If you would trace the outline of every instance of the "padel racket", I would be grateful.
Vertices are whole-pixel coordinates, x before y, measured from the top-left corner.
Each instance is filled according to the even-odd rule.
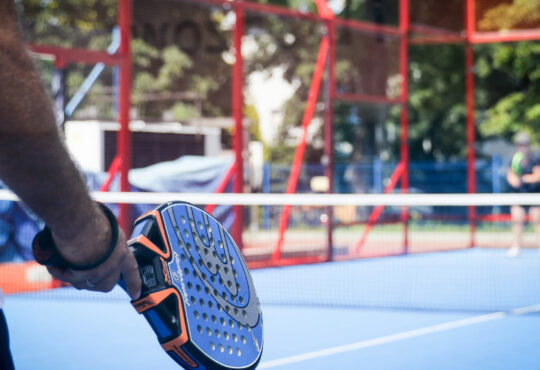
[[[263,344],[263,323],[259,303],[249,271],[240,251],[231,237],[219,222],[207,213],[192,205],[182,202],[169,202],[158,207],[136,220],[132,236],[128,242],[137,260],[142,281],[142,296],[132,303],[135,309],[146,318],[156,335],[161,346],[173,360],[186,369],[254,369],[260,360]],[[37,242],[34,249],[43,248]],[[39,250],[35,250],[35,256],[39,256]]]

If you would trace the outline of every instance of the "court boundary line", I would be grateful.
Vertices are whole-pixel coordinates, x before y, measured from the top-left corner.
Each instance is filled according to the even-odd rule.
[[[540,304],[502,311],[481,315],[444,323],[411,330],[389,335],[348,344],[286,357],[279,359],[266,361],[260,364],[259,369],[266,369],[306,361],[314,359],[367,348],[422,336],[446,331],[496,320],[511,316],[515,316],[540,312]]]

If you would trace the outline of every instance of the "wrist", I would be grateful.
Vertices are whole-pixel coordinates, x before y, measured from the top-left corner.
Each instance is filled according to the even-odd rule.
[[[92,203],[94,208],[89,212],[91,216],[85,226],[76,233],[72,233],[73,237],[65,237],[57,235],[56,230],[52,230],[47,227],[36,236],[33,245],[34,253],[38,262],[48,265],[54,265],[75,270],[86,270],[95,268],[105,262],[113,252],[116,246],[118,239],[118,226],[113,213],[104,205]]]

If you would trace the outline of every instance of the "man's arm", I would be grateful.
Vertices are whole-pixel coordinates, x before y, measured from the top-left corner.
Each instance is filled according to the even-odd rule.
[[[97,261],[106,251],[112,234],[110,226],[104,214],[91,199],[79,172],[70,158],[60,138],[49,99],[30,58],[21,40],[13,0],[0,0],[0,178],[38,215],[45,221],[52,231],[54,239],[61,253],[70,263],[83,264]],[[137,297],[140,291],[140,280],[135,259],[127,246],[122,232],[115,252],[105,263],[93,270],[77,272],[55,268],[49,269],[53,275],[80,288],[91,288],[85,283],[90,280],[93,290],[107,291],[113,288],[122,272],[132,299]]]

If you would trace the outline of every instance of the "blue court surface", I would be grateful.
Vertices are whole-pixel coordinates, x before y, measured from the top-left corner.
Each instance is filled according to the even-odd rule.
[[[294,369],[540,369],[540,256],[537,251],[526,251],[516,259],[507,259],[503,250],[474,250],[457,251],[259,270],[253,271],[255,284],[261,299],[265,329],[264,353],[259,368]],[[64,288],[55,291],[6,297],[4,308],[10,328],[12,349],[17,369],[177,369],[177,365],[163,352],[146,321],[134,311],[125,295],[120,290],[104,295]]]

